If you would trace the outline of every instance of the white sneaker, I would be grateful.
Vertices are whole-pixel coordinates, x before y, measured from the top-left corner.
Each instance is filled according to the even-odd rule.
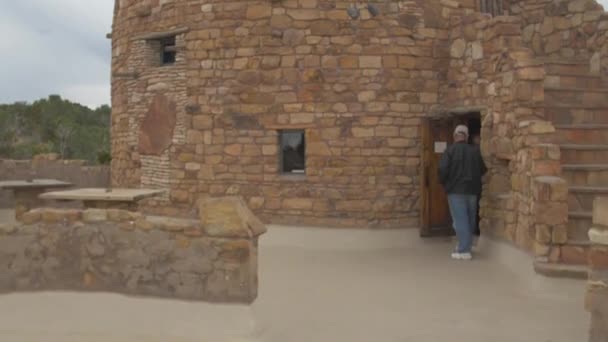
[[[459,260],[471,260],[472,258],[472,254],[470,253],[452,253],[451,256],[452,259]]]

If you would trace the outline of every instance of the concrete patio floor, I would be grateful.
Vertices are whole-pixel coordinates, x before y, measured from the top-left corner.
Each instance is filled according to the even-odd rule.
[[[479,342],[569,342],[586,340],[589,316],[583,309],[584,281],[546,278],[533,274],[529,257],[503,244],[485,241],[477,258],[471,262],[453,261],[448,258],[452,243],[446,239],[420,240],[415,230],[384,231],[320,229],[273,226],[261,239],[260,272],[260,297],[252,306],[224,305],[125,297],[120,295],[91,293],[26,293],[0,296],[0,338],[4,341],[18,342],[181,341],[241,342],[250,341],[285,342],[338,341],[423,342],[456,341]]]

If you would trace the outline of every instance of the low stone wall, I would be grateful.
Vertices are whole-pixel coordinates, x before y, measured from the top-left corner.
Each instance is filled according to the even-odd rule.
[[[53,155],[44,155],[42,156],[37,156],[32,160],[14,160],[0,159],[0,180],[22,180],[32,176],[36,178],[47,178],[56,179],[72,183],[77,187],[108,187],[110,184],[110,166],[97,165],[89,166],[82,160],[62,160]],[[0,191],[0,208],[8,208],[14,206],[14,200],[10,191]]]
[[[589,235],[592,246],[588,259],[589,265],[589,276],[586,300],[586,309],[591,312],[590,342],[604,342],[608,341],[608,198],[596,198],[594,203],[593,218],[593,228],[590,230]]]
[[[85,210],[41,208],[25,213],[18,224],[1,226],[0,238],[0,292],[52,290],[108,291],[129,294],[221,302],[252,302],[257,296],[257,237],[265,231],[265,227],[249,210],[240,198],[203,199],[200,209],[201,220],[182,219],[144,215],[131,211],[91,209]]]

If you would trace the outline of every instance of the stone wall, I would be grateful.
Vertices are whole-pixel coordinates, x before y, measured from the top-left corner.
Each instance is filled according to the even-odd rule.
[[[0,261],[3,271],[0,275],[0,292],[62,290],[91,291],[106,291],[137,295],[226,302],[251,302],[257,297],[257,240],[266,229],[237,197],[201,201],[200,220],[180,219],[167,217],[145,216],[140,213],[121,210],[89,209],[85,210],[42,208],[33,210],[23,215],[18,225],[0,225]]]
[[[589,342],[603,342],[608,341],[608,198],[596,198],[594,203],[593,218],[593,227],[589,233],[589,237],[592,244],[592,248],[588,258],[589,264],[589,276],[586,300],[586,308],[591,314],[591,325]]]
[[[514,17],[501,17],[491,18],[485,14],[475,14],[452,17],[450,33],[450,67],[447,81],[441,91],[442,111],[480,111],[482,118],[482,152],[490,171],[485,181],[484,194],[481,205],[482,228],[488,233],[506,239],[531,252],[544,261],[557,261],[560,256],[560,244],[565,243],[567,215],[567,184],[561,179],[560,154],[559,146],[550,143],[555,140],[555,129],[551,123],[544,120],[542,105],[544,101],[544,71],[542,63],[536,60],[532,51],[524,47],[521,36],[521,20]]]
[[[61,160],[52,155],[42,155],[36,157],[32,160],[14,160],[0,159],[0,180],[23,180],[33,176],[36,178],[45,178],[56,179],[73,183],[77,187],[108,187],[110,184],[110,167],[101,165],[87,165],[85,161],[77,160]],[[13,207],[14,203],[11,192],[7,191],[0,191],[0,208]]]
[[[235,194],[245,197],[250,207],[265,221],[295,224],[355,226],[418,226],[419,212],[420,120],[438,105],[440,80],[445,77],[447,30],[445,18],[461,6],[455,1],[371,1],[379,13],[375,17],[364,4],[358,5],[360,16],[356,21],[350,18],[346,10],[353,2],[329,0],[169,1],[118,1],[112,35],[113,43],[113,186],[159,186],[169,190],[169,199],[147,201],[146,211],[164,215],[188,214],[200,193],[215,196]],[[307,143],[305,176],[281,175],[279,168],[278,130],[305,129]],[[154,42],[144,38],[172,33],[177,37],[177,62],[169,67],[156,64]],[[167,143],[152,151],[141,141],[151,135]],[[162,130],[161,117],[163,112],[174,130]]]
[[[608,16],[603,10],[602,6],[593,0],[578,0],[574,1],[558,0],[542,0],[524,1],[511,1],[510,14],[522,18],[522,34],[524,43],[533,50],[536,56],[584,59],[591,61],[591,72],[597,74],[601,71],[604,76],[608,75]]]

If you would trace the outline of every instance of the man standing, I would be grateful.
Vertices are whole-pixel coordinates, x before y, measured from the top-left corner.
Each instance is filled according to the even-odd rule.
[[[481,178],[487,170],[478,148],[468,144],[468,127],[459,124],[454,131],[454,144],[447,149],[440,160],[439,169],[440,180],[448,196],[448,200],[454,228],[458,241],[457,250],[451,255],[453,259],[471,260],[471,251],[473,239],[473,233],[476,227],[477,198],[480,191]]]

